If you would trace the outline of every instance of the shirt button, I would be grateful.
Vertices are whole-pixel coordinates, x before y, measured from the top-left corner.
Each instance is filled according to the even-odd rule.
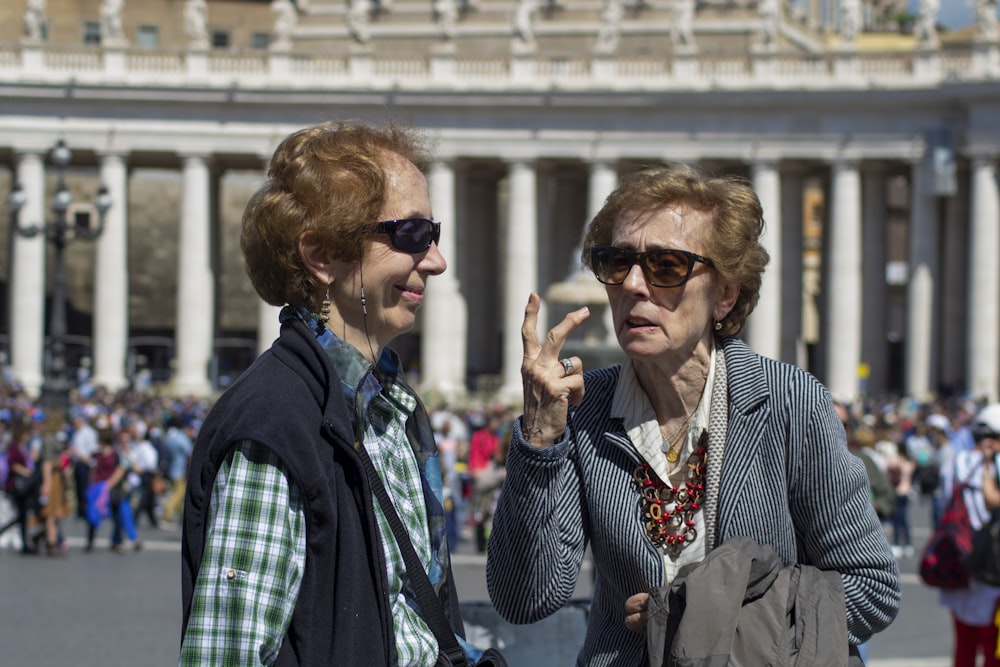
[[[236,573],[235,569],[229,569],[226,574],[227,578],[227,579],[231,580],[235,578],[236,577]]]

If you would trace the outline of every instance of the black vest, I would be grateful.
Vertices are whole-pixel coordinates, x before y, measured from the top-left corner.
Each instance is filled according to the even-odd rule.
[[[220,465],[237,442],[248,438],[260,443],[279,456],[293,482],[303,491],[307,529],[307,552],[305,570],[293,616],[281,649],[277,665],[396,665],[396,654],[384,557],[375,517],[371,491],[353,445],[350,416],[340,388],[340,382],[326,354],[300,321],[283,323],[279,339],[219,399],[201,429],[192,456],[184,514],[182,557],[183,628],[187,628],[193,591],[202,555],[210,494]],[[464,634],[457,599],[453,594],[447,604],[457,633]]]

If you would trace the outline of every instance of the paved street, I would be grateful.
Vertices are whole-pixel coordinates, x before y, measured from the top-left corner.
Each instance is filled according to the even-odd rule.
[[[28,667],[160,667],[175,664],[180,627],[179,533],[140,528],[144,549],[119,555],[109,551],[105,538],[90,555],[82,552],[83,525],[70,521],[67,525],[71,554],[66,558],[26,557],[5,550],[0,553],[0,664]],[[903,559],[904,605],[896,622],[872,642],[870,665],[877,667],[947,667],[951,646],[950,618],[936,603],[936,592],[921,585],[915,575],[915,559]],[[483,556],[471,553],[472,545],[463,545],[467,551],[454,556],[458,591],[464,602],[487,600]],[[925,506],[916,502],[912,507],[916,544],[922,544],[927,535]],[[571,650],[564,646],[560,659],[514,663],[518,665],[572,665]],[[589,595],[589,576],[582,576],[576,595],[582,599]],[[555,632],[568,636],[575,630],[571,622],[564,621]],[[475,619],[466,618],[472,634],[484,632]],[[554,651],[552,636],[546,631],[547,651]],[[526,628],[512,629],[521,638]],[[106,524],[101,534],[107,536],[111,524]]]

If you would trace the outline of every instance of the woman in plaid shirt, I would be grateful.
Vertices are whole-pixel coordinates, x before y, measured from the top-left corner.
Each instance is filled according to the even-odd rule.
[[[283,307],[280,337],[220,399],[203,425],[193,452],[184,514],[183,557],[184,626],[180,665],[425,665],[436,661],[439,647],[417,604],[396,542],[362,469],[357,449],[364,447],[376,468],[459,638],[464,632],[454,591],[445,529],[440,468],[429,419],[388,344],[413,326],[428,280],[447,267],[437,245],[441,223],[433,222],[427,184],[422,172],[428,161],[420,138],[398,127],[377,128],[355,123],[326,123],[293,133],[279,145],[270,163],[267,182],[251,199],[244,215],[241,242],[251,280],[264,301]],[[461,641],[472,664],[480,652]]]

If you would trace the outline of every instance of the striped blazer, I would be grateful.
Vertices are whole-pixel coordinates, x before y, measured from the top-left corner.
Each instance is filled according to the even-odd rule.
[[[710,418],[704,511],[709,549],[736,535],[748,536],[773,548],[786,565],[800,563],[840,572],[844,585],[848,633],[852,643],[861,643],[890,624],[898,610],[901,596],[898,567],[871,503],[868,480],[863,463],[846,449],[846,437],[827,390],[813,376],[799,368],[759,356],[737,337],[717,338],[717,371]],[[499,499],[489,543],[487,569],[488,590],[496,610],[511,623],[533,623],[555,612],[571,599],[587,546],[592,550],[595,578],[586,638],[578,658],[579,666],[642,665],[646,639],[624,628],[624,603],[629,596],[664,584],[661,557],[643,531],[640,498],[631,473],[642,460],[618,419],[609,418],[610,407],[621,366],[586,372],[584,401],[570,412],[569,426],[561,441],[543,450],[527,445],[517,420],[507,461],[508,473]]]

